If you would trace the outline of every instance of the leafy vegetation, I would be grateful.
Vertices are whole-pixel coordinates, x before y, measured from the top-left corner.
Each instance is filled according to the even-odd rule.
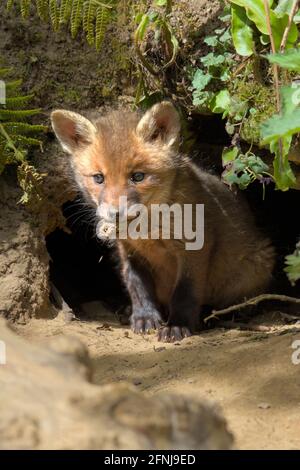
[[[263,188],[265,188],[265,184],[269,183],[274,180],[269,172],[269,168],[267,164],[265,164],[261,158],[257,156],[249,150],[245,154],[241,152],[238,146],[236,146],[228,149],[226,147],[223,152],[222,159],[224,170],[222,177],[225,183],[229,185],[230,187],[235,184],[242,190],[247,188],[249,184],[257,180],[263,184]]]
[[[226,122],[226,130],[232,137],[232,146],[223,150],[223,181],[230,186],[237,185],[241,190],[257,179],[264,185],[274,180],[277,189],[285,191],[295,186],[296,180],[289,162],[289,156],[294,137],[300,132],[300,84],[298,78],[300,71],[300,50],[297,46],[299,38],[298,24],[300,20],[299,2],[295,0],[229,0],[230,5],[223,17],[225,28],[215,31],[214,35],[203,40],[212,50],[206,55],[200,58],[200,63],[192,78],[193,105],[201,112],[221,113]],[[286,271],[292,283],[300,278],[300,248],[298,243],[295,253],[286,258],[287,266]],[[251,150],[254,144],[262,148],[268,148],[274,156],[272,174],[267,164]],[[250,148],[246,152],[241,150],[240,139],[250,143]]]
[[[4,171],[5,167],[10,164],[14,164],[18,165],[18,179],[23,192],[20,202],[25,203],[29,202],[34,197],[40,198],[39,189],[42,177],[28,161],[28,152],[31,146],[41,146],[40,133],[46,130],[46,127],[39,125],[35,125],[28,122],[31,117],[39,113],[40,109],[30,109],[28,106],[34,95],[22,95],[21,90],[22,80],[9,79],[13,72],[10,68],[1,67],[0,70],[0,85],[1,89],[0,112],[0,174]]]
[[[138,75],[138,83],[135,104],[144,107],[148,107],[162,95],[163,83],[158,83],[165,73],[175,62],[177,55],[179,46],[178,41],[169,20],[169,16],[172,10],[172,0],[154,0],[150,7],[144,12],[139,11],[135,17],[135,22],[137,26],[134,33],[134,43],[137,61]],[[149,75],[151,80],[155,82],[155,92],[149,93],[150,86],[149,81]],[[149,37],[155,38],[149,42]],[[154,55],[156,60],[152,60]]]
[[[54,31],[58,31],[62,25],[68,25],[70,29],[73,38],[75,38],[81,28],[85,33],[86,39],[89,45],[95,45],[96,49],[100,49],[108,26],[113,20],[118,0],[27,0],[7,0],[7,8],[11,9],[14,4],[18,4],[23,18],[28,18],[31,8],[35,7],[38,16],[44,21],[50,21]]]
[[[229,80],[234,63],[234,56],[232,47],[232,43],[230,31],[228,24],[229,15],[224,15],[222,18],[226,26],[222,28],[215,30],[215,34],[204,39],[204,43],[213,50],[200,58],[201,66],[194,73],[192,80],[193,104],[200,112],[204,112],[211,111],[217,113],[223,113],[226,118],[226,111],[228,111],[230,96],[226,85]]]
[[[213,50],[200,59],[201,67],[196,70],[192,79],[193,93],[193,104],[202,112],[206,110],[221,114],[227,121],[226,126],[227,132],[232,136],[233,146],[241,139],[264,148],[268,146],[274,157],[273,177],[277,188],[284,191],[295,185],[295,179],[288,158],[294,135],[300,131],[299,121],[300,113],[298,106],[299,101],[294,97],[299,96],[299,89],[292,75],[300,71],[299,50],[295,48],[298,40],[298,24],[300,20],[297,0],[280,0],[276,1],[264,0],[230,0],[230,5],[222,19],[228,26],[223,30],[216,30],[215,35],[203,40]],[[255,156],[250,152],[234,151],[234,161],[230,165],[230,171],[226,168],[223,174],[225,182],[232,185],[233,179],[242,189],[255,179],[265,182],[264,174],[267,173],[269,179],[270,170],[265,166],[250,176],[249,172],[241,170],[245,162],[245,155],[251,155],[251,162]],[[265,74],[266,58],[270,64]],[[268,48],[272,53],[266,55]],[[281,90],[280,83],[284,83]],[[235,53],[232,49],[233,44]]]
[[[300,241],[296,246],[295,252],[291,255],[286,256],[286,263],[287,267],[285,269],[286,274],[287,272],[288,277],[292,284],[293,284],[298,280],[300,279]]]

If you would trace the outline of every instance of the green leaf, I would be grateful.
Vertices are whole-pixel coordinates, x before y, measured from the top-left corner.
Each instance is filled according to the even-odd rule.
[[[246,101],[241,101],[239,97],[233,96],[231,99],[230,105],[230,109],[228,109],[228,114],[233,118],[235,122],[239,122],[243,119],[246,114],[248,110],[248,102]]]
[[[230,10],[230,6],[227,4],[225,4],[222,12],[219,16],[219,20],[220,20],[225,23],[231,22],[230,21],[231,17]]]
[[[174,60],[176,56],[179,48],[179,43],[175,35],[171,32],[170,31],[171,37],[171,41],[173,48],[172,57],[170,61],[170,62]]]
[[[274,10],[274,11],[278,17],[283,16],[286,14],[290,14],[294,1],[295,0],[279,0],[277,7]]]
[[[300,242],[297,243],[295,252],[291,255],[286,256],[286,267],[284,270],[287,274],[290,281],[293,284],[298,280],[300,279]]]
[[[251,170],[257,174],[261,174],[265,173],[269,171],[269,167],[266,163],[265,164],[261,158],[253,154],[249,156],[247,156],[247,163]]]
[[[272,19],[271,24],[276,50],[280,48],[281,43],[284,32],[289,22],[289,16],[290,15],[286,14],[278,17],[275,15]],[[286,48],[288,49],[295,46],[295,44],[298,38],[298,29],[294,21],[291,25],[288,35],[286,44]]]
[[[162,6],[160,7],[165,6],[166,6],[167,2],[167,0],[156,0],[155,3],[157,6]]]
[[[265,8],[264,4],[264,0],[230,0],[231,3],[244,8],[247,16],[256,26],[259,31],[265,35],[269,36],[268,26],[267,25]],[[289,20],[289,15],[285,13],[277,15],[274,11],[270,9],[270,21],[275,44],[277,50],[280,46],[282,37]],[[296,25],[292,23],[287,40],[287,46],[291,46],[296,42],[298,35],[298,31]],[[273,3],[273,0],[267,0],[271,9]]]
[[[136,30],[135,34],[136,38],[140,41],[142,41],[144,38],[145,33],[150,20],[149,15],[145,14],[141,16],[142,17],[137,29]]]
[[[285,191],[295,185],[296,180],[289,163],[288,156],[293,134],[297,132],[300,127],[300,109],[297,108],[298,102],[294,99],[295,91],[298,91],[291,86],[284,86],[281,90],[282,114],[275,115],[261,125],[261,134],[262,144],[269,143],[270,145],[270,151],[276,155],[273,162],[274,170],[274,177],[276,184],[276,188]]]
[[[280,91],[281,99],[282,113],[285,114],[292,113],[298,106],[300,102],[300,84],[295,83],[290,86],[285,86],[281,87]]]
[[[230,95],[227,89],[226,89],[219,91],[214,97],[211,104],[211,108],[214,113],[222,113],[225,111],[227,111],[230,105],[231,101]]]
[[[300,10],[298,10],[298,11],[295,15],[293,19],[293,22],[296,24],[300,23]]]
[[[269,62],[277,64],[282,67],[294,71],[300,72],[300,48],[290,49],[282,53],[271,54],[267,55]]]
[[[286,192],[290,187],[295,186],[296,179],[293,173],[288,160],[287,155],[280,156],[279,143],[277,143],[275,147],[275,158],[273,162],[274,172],[274,177],[276,184],[276,188]]]
[[[238,184],[240,189],[246,189],[251,182],[252,181],[251,176],[247,173],[243,173],[239,178]]]
[[[252,55],[255,50],[255,46],[253,38],[253,30],[250,23],[249,19],[246,14],[245,9],[237,5],[232,5],[232,23],[231,27],[232,35],[233,42],[236,50],[239,55],[247,57]]]
[[[198,108],[200,109],[204,109],[208,110],[211,101],[215,94],[211,91],[195,91],[193,94],[193,105]]]
[[[195,72],[192,83],[193,88],[194,88],[199,91],[204,90],[212,78],[212,77],[209,73],[205,73],[203,70],[199,69]]]
[[[231,124],[228,120],[225,125],[226,132],[230,135],[233,135],[235,132],[235,127],[232,123]]]
[[[227,29],[219,38],[220,42],[224,44],[229,41],[231,41],[231,34],[229,29]]]
[[[135,21],[138,25],[141,21],[143,16],[143,14],[144,13],[140,12],[136,14],[135,19]]]
[[[234,184],[238,184],[239,180],[239,178],[236,174],[234,169],[232,168],[231,167],[228,171],[227,169],[223,172],[222,176],[222,180],[231,187]]]
[[[252,21],[253,21],[257,28],[264,34],[268,34],[268,30],[266,20],[265,9],[263,0],[230,0],[231,4],[237,5],[244,8],[246,12],[247,17]],[[272,7],[273,0],[268,0],[269,6]],[[273,12],[273,16],[275,16],[274,14]]]
[[[261,125],[261,132],[262,144],[268,143],[273,144],[279,139],[283,139],[284,153],[288,153],[291,138],[293,134],[299,132],[300,126],[300,108],[298,107],[300,102],[300,87],[297,83],[281,87],[280,91],[282,108],[282,113],[273,115],[273,116]]]
[[[208,36],[208,37],[204,39],[204,41],[208,46],[212,47],[216,47],[218,43],[218,39],[216,35],[212,36]]]
[[[285,136],[291,136],[296,133],[300,132],[300,109],[298,108],[293,111],[293,112],[282,115],[275,115],[273,116],[261,125],[261,130],[262,144],[270,143],[274,140],[277,140]]]
[[[224,148],[224,149],[222,153],[222,162],[223,166],[225,166],[229,163],[235,160],[238,155],[239,151],[237,147],[231,147],[227,148]]]
[[[215,55],[214,53],[210,53],[205,56],[201,58],[201,62],[207,67],[214,66],[218,66],[224,63],[225,62],[225,58],[224,55]]]
[[[221,71],[219,78],[221,81],[226,82],[230,79],[230,72],[229,68],[225,68],[225,69]]]

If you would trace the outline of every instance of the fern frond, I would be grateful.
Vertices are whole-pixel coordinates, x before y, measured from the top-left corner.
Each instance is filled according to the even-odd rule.
[[[41,145],[41,141],[35,138],[28,137],[20,135],[11,134],[10,136],[16,145],[17,144],[18,144],[22,146],[29,146],[27,147],[34,146],[39,146]]]
[[[71,34],[73,38],[75,38],[82,23],[83,12],[83,8],[84,0],[73,0],[73,3],[71,15]]]
[[[98,51],[100,48],[109,23],[113,18],[113,13],[119,0],[35,0],[35,5],[38,16],[43,20],[48,21],[49,17],[54,31],[58,31],[62,24],[70,24],[71,34],[74,39],[77,35],[78,31],[82,28],[84,32],[89,45],[95,45]],[[27,18],[30,12],[30,7],[34,0],[18,0],[20,5],[22,17]],[[14,3],[14,0],[6,0],[7,9],[10,9]]]
[[[7,76],[13,69],[8,67],[6,68],[0,68],[0,78],[3,78]]]
[[[47,21],[49,16],[49,4],[48,0],[36,0],[36,6],[38,15],[43,21]]]
[[[60,9],[60,16],[59,20],[60,24],[64,24],[68,23],[69,20],[71,15],[72,9],[72,0],[61,0]]]
[[[95,42],[95,20],[96,10],[97,8],[95,4],[92,0],[91,0],[84,3],[83,12],[83,30],[85,31],[88,44],[92,46]]]
[[[30,124],[25,122],[13,122],[7,121],[9,122],[3,122],[2,124],[4,129],[10,134],[37,134],[42,132],[46,132],[48,130],[47,126]]]
[[[5,104],[6,108],[13,110],[20,109],[21,109],[30,101],[31,101],[34,95],[26,95],[22,96],[19,96],[6,98],[6,102]]]
[[[7,0],[7,2],[6,6],[7,10],[10,10],[12,8],[14,1],[15,0]]]
[[[12,120],[23,120],[27,118],[40,113],[41,111],[40,109],[22,110],[15,110],[1,109],[0,107],[0,121],[6,121],[7,119]]]
[[[16,164],[18,167],[18,178],[19,184],[23,190],[23,195],[20,201],[24,203],[30,202],[40,198],[40,184],[43,176],[31,165],[27,162],[28,149],[32,146],[41,146],[41,142],[38,135],[48,129],[44,126],[31,124],[27,122],[27,118],[39,113],[40,109],[26,109],[29,101],[33,98],[32,94],[26,95],[22,95],[20,88],[23,80],[15,80],[6,83],[6,99],[5,106],[0,104],[0,175],[8,164]],[[0,75],[5,76],[13,69],[1,67],[0,71]],[[25,3],[22,8],[26,8]]]
[[[59,9],[57,2],[57,0],[48,0],[49,2],[49,9],[50,17],[53,29],[55,32],[58,31],[59,27],[60,12]]]
[[[22,84],[22,80],[21,79],[19,80],[11,81],[6,83],[6,90],[10,92],[17,92],[20,88]]]
[[[22,16],[24,19],[28,17],[30,12],[31,0],[21,0],[20,4],[21,12]]]
[[[95,43],[96,48],[98,51],[101,47],[106,31],[108,25],[111,17],[111,13],[109,9],[103,6],[99,6],[97,10],[96,17],[96,29],[95,34],[96,38]]]

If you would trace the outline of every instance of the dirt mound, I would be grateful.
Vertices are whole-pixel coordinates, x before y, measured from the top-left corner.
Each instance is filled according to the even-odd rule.
[[[232,436],[228,431],[224,420],[213,407],[196,399],[191,399],[178,395],[164,394],[154,397],[147,397],[133,387],[125,384],[113,384],[99,387],[89,382],[92,377],[92,366],[86,349],[79,340],[62,336],[54,338],[47,347],[33,345],[18,337],[0,322],[0,336],[6,345],[7,365],[0,366],[1,389],[0,394],[0,449],[196,449],[228,449],[232,443]]]

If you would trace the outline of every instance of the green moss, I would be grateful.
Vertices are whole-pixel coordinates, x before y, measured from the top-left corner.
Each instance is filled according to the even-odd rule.
[[[253,81],[247,82],[242,79],[236,79],[232,84],[229,90],[232,94],[234,98],[241,102],[246,102],[248,105],[248,111],[242,123],[240,135],[241,135],[242,139],[250,143],[254,143],[258,144],[260,139],[260,125],[267,119],[276,112],[276,105],[273,87],[264,85],[258,82]]]
[[[81,100],[81,95],[80,91],[77,90],[72,88],[67,88],[64,86],[58,86],[56,94],[57,94],[57,98],[62,100],[65,104],[78,104]]]

